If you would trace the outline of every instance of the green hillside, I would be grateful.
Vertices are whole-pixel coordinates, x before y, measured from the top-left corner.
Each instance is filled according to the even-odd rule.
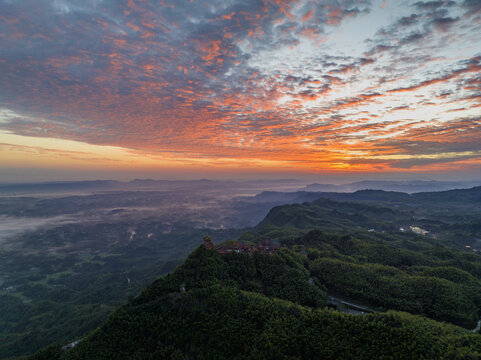
[[[386,233],[399,238],[412,239],[416,236],[410,230],[410,226],[419,227],[428,231],[430,238],[435,239],[450,247],[463,249],[468,246],[481,252],[481,220],[479,216],[481,208],[481,186],[469,189],[411,194],[384,191],[380,190],[364,190],[353,193],[318,193],[318,199],[311,202],[273,207],[264,220],[257,225],[254,230],[243,235],[242,240],[253,240],[263,235],[284,239],[300,236],[310,230],[317,229],[333,233],[343,233],[357,231],[369,231],[377,233]]]
[[[71,350],[61,351],[54,347],[37,354],[35,359],[196,359],[392,359],[471,359],[481,355],[481,336],[471,334],[469,330],[405,313],[391,312],[366,315],[348,315],[322,306],[324,302],[312,303],[315,298],[323,299],[325,293],[315,284],[310,284],[299,257],[288,249],[274,255],[219,254],[214,250],[207,250],[200,247],[173,273],[157,281],[141,293],[139,297],[114,312],[103,326],[89,335]],[[180,291],[181,284],[185,284],[185,291]]]

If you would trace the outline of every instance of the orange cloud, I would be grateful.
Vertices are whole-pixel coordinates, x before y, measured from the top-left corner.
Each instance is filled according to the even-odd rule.
[[[201,55],[200,56],[202,59],[206,64],[206,65],[210,65],[214,63],[214,62],[221,54],[220,50],[221,46],[221,41],[219,40],[213,40],[208,42],[199,44],[198,48],[197,48]]]
[[[306,22],[310,20],[314,14],[315,13],[315,9],[313,9],[309,11],[301,17],[301,21]]]

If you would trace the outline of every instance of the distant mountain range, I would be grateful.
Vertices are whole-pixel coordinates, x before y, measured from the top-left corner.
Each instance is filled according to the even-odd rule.
[[[8,183],[0,184],[0,194],[9,195],[19,195],[41,193],[74,193],[83,192],[137,190],[166,190],[184,188],[197,188],[218,190],[230,188],[234,190],[237,188],[248,189],[284,191],[329,192],[352,192],[369,189],[374,190],[395,191],[409,193],[441,191],[456,189],[463,189],[481,185],[481,181],[433,181],[417,180],[395,181],[381,181],[367,180],[339,185],[315,183],[304,186],[304,181],[292,179],[235,181],[231,180],[210,180],[206,179],[192,180],[170,180],[137,179],[127,182],[111,180],[75,181],[58,181],[34,183]]]
[[[32,183],[0,183],[0,194],[9,195],[14,195],[56,193],[79,193],[105,191],[154,191],[177,190],[182,188],[191,189],[223,190],[252,189],[249,193],[270,189],[282,191],[291,191],[299,189],[306,182],[290,179],[268,180],[250,180],[244,181],[222,180],[210,180],[206,179],[194,180],[165,180],[143,179],[137,179],[127,182],[112,180],[72,181],[59,181]]]
[[[409,193],[424,192],[443,191],[447,190],[469,188],[481,185],[481,181],[468,181],[464,182],[442,181],[409,180],[405,181],[381,181],[365,180],[363,181],[355,182],[341,185],[325,184],[316,183],[310,184],[301,190],[312,192],[353,192],[366,189],[392,191],[404,192]]]

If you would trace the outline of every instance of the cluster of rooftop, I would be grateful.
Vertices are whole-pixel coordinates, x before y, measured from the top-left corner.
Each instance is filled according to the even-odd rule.
[[[273,240],[267,237],[263,238],[259,240],[257,246],[242,242],[238,241],[231,242],[231,243],[214,246],[209,236],[205,236],[204,239],[203,245],[206,249],[210,249],[215,250],[222,254],[230,253],[231,252],[252,254],[257,251],[261,253],[268,254],[272,254],[276,252],[280,249],[281,245],[277,240]]]
[[[421,235],[425,235],[430,232],[426,230],[416,226],[410,226],[411,231],[417,234]]]

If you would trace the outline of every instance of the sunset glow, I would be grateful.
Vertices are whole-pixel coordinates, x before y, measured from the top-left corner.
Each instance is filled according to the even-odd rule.
[[[324,1],[252,0],[236,1],[165,0],[161,1],[41,0],[22,1],[0,0],[0,169],[19,169],[94,170],[179,172],[208,170],[214,173],[242,172],[255,174],[273,172],[294,174],[371,173],[456,174],[460,171],[481,175],[481,2],[476,0],[439,1],[375,0],[328,0]]]

